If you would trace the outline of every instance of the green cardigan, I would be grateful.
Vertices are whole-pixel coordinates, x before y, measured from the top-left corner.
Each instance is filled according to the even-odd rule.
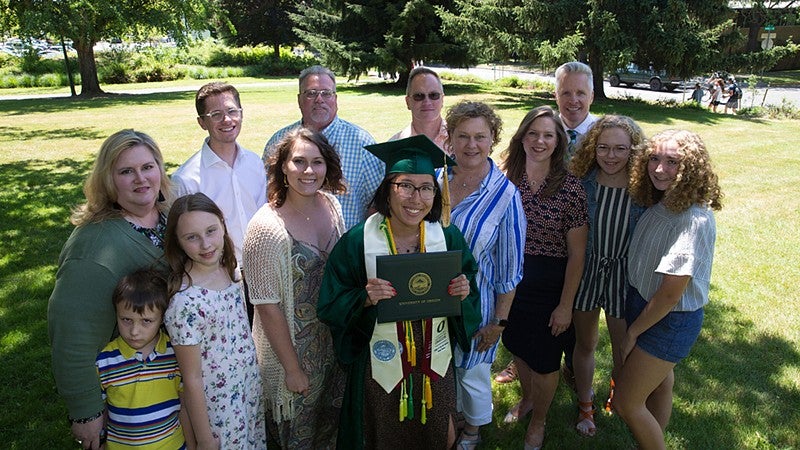
[[[364,385],[367,366],[370,362],[369,345],[376,318],[377,308],[365,308],[367,275],[364,260],[364,221],[343,235],[332,251],[327,261],[317,308],[318,318],[330,327],[334,341],[334,348],[336,355],[347,371],[347,381],[341,413],[337,443],[337,448],[360,449],[364,448],[363,413]],[[451,335],[451,345],[457,344],[468,351],[471,338],[481,324],[480,298],[475,278],[478,267],[460,231],[454,225],[443,229],[447,248],[451,250],[462,250],[462,271],[470,281],[470,295],[462,301],[462,316],[448,318],[448,325]]]
[[[48,327],[52,356],[52,368],[58,392],[64,400],[71,418],[83,418],[92,416],[104,409],[95,362],[97,354],[116,335],[116,317],[111,298],[115,286],[123,276],[139,268],[155,265],[161,270],[166,270],[166,265],[162,259],[163,251],[151,243],[149,239],[133,229],[125,219],[118,218],[83,225],[75,228],[62,249],[54,288],[49,300],[48,311]]]

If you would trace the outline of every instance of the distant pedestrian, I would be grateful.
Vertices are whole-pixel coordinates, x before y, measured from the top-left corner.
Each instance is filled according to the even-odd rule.
[[[724,111],[727,115],[729,108],[735,115],[739,107],[739,103],[742,93],[740,88],[736,82],[734,77],[729,77],[728,81],[729,83],[726,89],[728,99],[725,105]]]
[[[700,83],[695,83],[695,86],[691,96],[692,101],[696,102],[698,105],[701,104],[704,96],[704,91],[701,86]]]

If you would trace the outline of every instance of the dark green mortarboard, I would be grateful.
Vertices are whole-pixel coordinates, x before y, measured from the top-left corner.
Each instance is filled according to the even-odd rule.
[[[455,166],[456,162],[452,159],[440,148],[425,135],[418,135],[407,138],[364,146],[366,149],[386,163],[386,175],[393,173],[428,174],[435,176],[434,169],[445,166],[445,158],[447,166]]]

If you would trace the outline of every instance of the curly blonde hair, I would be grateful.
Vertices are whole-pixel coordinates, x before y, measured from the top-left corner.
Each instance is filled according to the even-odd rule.
[[[570,162],[569,167],[570,171],[578,178],[583,178],[589,174],[592,170],[598,167],[596,155],[596,146],[599,138],[603,131],[614,128],[619,128],[625,131],[630,138],[631,142],[631,150],[628,160],[627,171],[630,172],[631,167],[636,155],[636,150],[645,142],[645,136],[642,130],[631,117],[616,115],[606,115],[598,120],[590,129],[583,138],[579,147]]]
[[[721,200],[723,196],[718,183],[718,176],[713,172],[708,151],[700,136],[688,130],[666,130],[654,136],[645,143],[642,150],[637,156],[631,169],[630,195],[634,201],[649,207],[661,201],[668,210],[676,213],[684,211],[696,203],[719,211],[722,207]],[[670,187],[664,191],[656,190],[649,175],[648,164],[652,153],[660,146],[668,142],[675,142],[678,147],[678,152],[681,158],[676,178]]]

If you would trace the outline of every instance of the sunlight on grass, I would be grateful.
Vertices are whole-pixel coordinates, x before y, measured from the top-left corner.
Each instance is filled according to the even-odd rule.
[[[637,118],[648,137],[667,128],[685,128],[698,132],[706,142],[725,194],[723,209],[716,214],[717,238],[710,302],[700,337],[690,356],[676,367],[675,408],[667,435],[669,449],[725,448],[766,449],[800,448],[796,426],[800,421],[800,299],[796,285],[800,275],[800,195],[800,163],[796,145],[800,124],[791,121],[751,120],[688,109],[667,109],[636,101],[598,100],[591,106],[594,114],[621,113]],[[83,182],[102,140],[120,128],[131,127],[149,133],[160,145],[170,172],[200,147],[206,134],[197,124],[192,91],[113,96],[88,101],[67,99],[0,100],[0,176],[5,182],[0,195],[0,336],[0,352],[4,357],[0,378],[21,381],[0,387],[0,405],[9,405],[0,419],[5,448],[75,448],[63,419],[65,410],[55,393],[49,366],[46,321],[46,309],[61,247],[73,228],[68,221],[70,208],[81,201]],[[245,113],[239,143],[259,154],[272,132],[299,119],[296,80],[236,80]],[[385,140],[409,122],[403,87],[362,82],[338,84],[339,115],[369,131],[378,141]],[[580,438],[573,429],[576,410],[574,395],[562,385],[558,390],[548,418],[548,447],[578,449],[633,448],[633,440],[618,416],[597,415],[598,435],[595,439]],[[496,160],[530,107],[554,104],[552,98],[524,90],[445,82],[445,109],[463,99],[485,101],[495,106],[505,125],[492,155]],[[494,423],[482,428],[483,448],[520,448],[527,421],[503,425],[503,415],[519,400],[520,384],[494,385]],[[608,393],[610,343],[602,320],[594,386],[599,403]],[[126,85],[124,89],[199,87],[181,82],[139,86]],[[502,347],[492,371],[501,371],[511,357]]]
[[[20,347],[29,343],[31,336],[29,333],[24,333],[18,330],[12,330],[9,332],[4,334],[0,340],[0,356],[3,356],[11,352]]]

